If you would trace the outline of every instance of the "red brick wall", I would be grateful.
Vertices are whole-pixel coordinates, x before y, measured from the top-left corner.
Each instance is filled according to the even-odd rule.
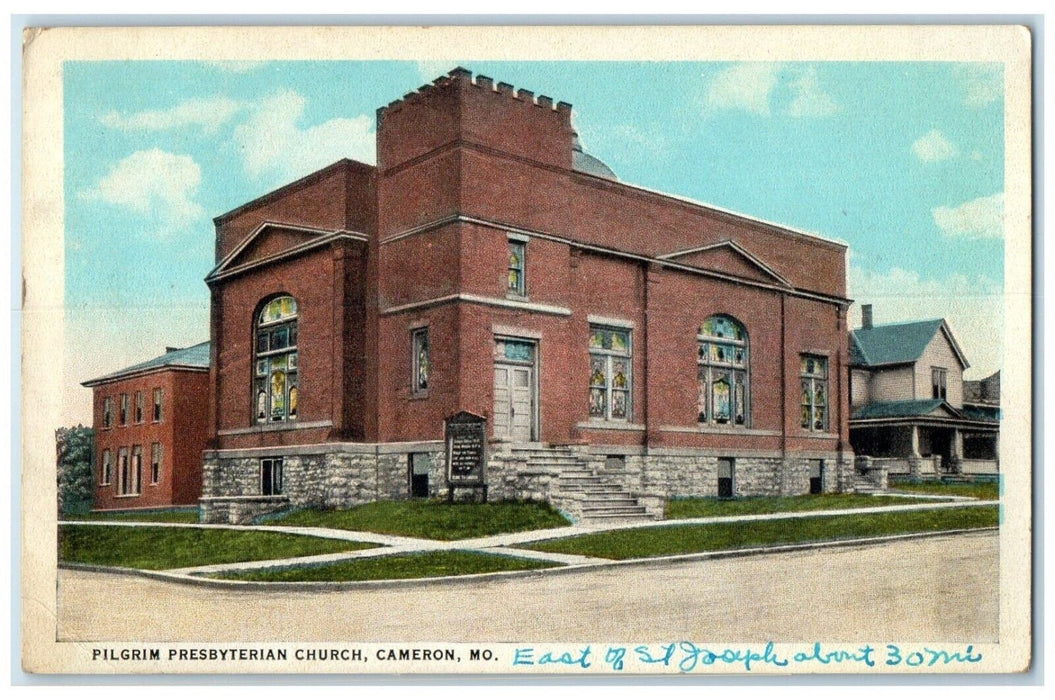
[[[214,389],[218,409],[215,416],[216,444],[219,449],[318,442],[331,436],[364,438],[364,414],[369,410],[365,403],[366,310],[365,297],[367,244],[356,242],[342,242],[214,284],[213,337],[220,352],[215,356]],[[329,421],[333,425],[314,429],[255,432],[248,434],[223,435],[224,431],[255,428],[252,395],[254,321],[263,301],[279,294],[291,294],[298,304],[299,411],[296,422],[291,426]]]
[[[569,108],[554,109],[553,103],[541,104],[530,96],[516,97],[510,92],[499,92],[490,84],[460,76],[429,87],[379,111],[378,140],[378,161],[380,169],[387,171],[459,139],[552,166],[566,168],[571,166],[572,133]]]
[[[732,239],[800,288],[837,296],[845,296],[845,247],[792,233],[602,179],[569,172],[558,172],[467,148],[462,152],[461,205],[463,213],[616,249],[648,255],[658,255]]]
[[[327,230],[349,230],[365,233],[372,232],[375,212],[374,168],[354,161],[344,160],[217,218],[216,231],[216,257],[218,261],[226,256],[263,222],[272,221],[321,228]]]
[[[161,370],[150,374],[100,385],[93,389],[93,421],[95,432],[95,509],[144,508],[196,503],[200,493],[202,454],[206,441],[206,423],[208,399],[208,373],[200,371]],[[132,448],[138,444],[143,450],[142,475],[139,495],[118,496],[118,452],[120,448],[128,448],[130,470],[132,463]],[[164,445],[161,474],[158,484],[150,484],[152,449],[154,441]],[[103,461],[103,451],[110,449],[113,456],[112,478],[109,485],[99,485]],[[161,388],[164,392],[162,421],[153,422],[153,388]],[[103,428],[103,403],[107,396],[112,397],[114,408],[113,428]],[[135,423],[135,391],[142,391],[144,398],[144,421]],[[122,426],[119,421],[121,393],[129,395],[129,412],[127,424]]]

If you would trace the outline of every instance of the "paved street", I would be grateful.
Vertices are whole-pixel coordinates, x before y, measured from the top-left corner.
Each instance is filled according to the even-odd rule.
[[[538,575],[511,580],[340,592],[292,593],[214,590],[126,576],[68,571],[59,571],[59,640],[195,641],[419,641],[567,641],[598,640],[659,641],[685,639],[832,641],[895,639],[906,641],[996,641],[998,625],[998,537],[995,531],[842,549],[838,548],[697,562],[596,570],[555,576]]]

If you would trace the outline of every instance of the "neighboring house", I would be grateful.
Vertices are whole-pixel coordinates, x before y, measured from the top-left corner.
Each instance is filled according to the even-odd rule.
[[[992,473],[998,472],[999,410],[980,410],[969,400],[979,393],[974,383],[963,381],[963,373],[969,364],[947,323],[941,319],[873,326],[871,305],[864,305],[863,326],[850,334],[852,415],[850,421],[851,441],[856,455],[878,458],[887,466],[889,473],[919,476]]]
[[[212,296],[212,351],[209,444],[204,460],[203,515],[207,521],[242,521],[284,506],[346,507],[366,501],[442,495],[448,487],[443,420],[464,410],[486,419],[488,498],[542,498],[585,518],[661,512],[661,499],[677,496],[792,494],[853,488],[853,458],[849,447],[845,245],[764,221],[620,182],[608,167],[582,150],[571,124],[571,106],[459,69],[377,111],[377,167],[345,159],[216,218],[216,266],[207,277]],[[609,489],[608,506],[589,495]]]
[[[209,396],[209,346],[207,342],[187,348],[168,348],[162,356],[82,383],[93,390],[93,424],[95,432],[96,468],[94,508],[98,510],[144,508],[197,504],[201,489],[201,455],[205,446]]]

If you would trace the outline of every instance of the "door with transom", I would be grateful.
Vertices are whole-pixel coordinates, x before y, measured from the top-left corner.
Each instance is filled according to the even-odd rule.
[[[495,437],[516,442],[528,442],[535,439],[535,344],[526,341],[508,340],[497,340],[494,370],[494,404],[493,421]]]

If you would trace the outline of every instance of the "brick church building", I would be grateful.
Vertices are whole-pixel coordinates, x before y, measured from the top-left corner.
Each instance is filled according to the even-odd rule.
[[[371,501],[447,494],[444,419],[463,410],[486,418],[488,497],[545,499],[578,518],[657,516],[672,497],[795,494],[853,488],[853,457],[848,438],[846,246],[813,235],[621,182],[609,168],[579,147],[568,104],[458,69],[377,111],[377,166],[342,160],[216,218],[216,266],[207,279],[212,296],[209,443],[204,455],[202,511],[206,522],[238,522],[289,506],[341,507]]]

